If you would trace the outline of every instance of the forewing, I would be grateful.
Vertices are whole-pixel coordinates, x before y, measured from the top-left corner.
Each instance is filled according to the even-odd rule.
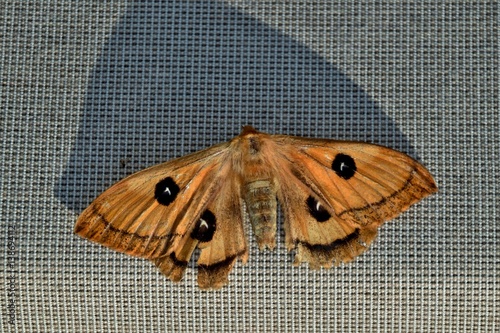
[[[186,265],[199,240],[190,236],[203,214],[214,201],[221,189],[228,172],[232,172],[230,166],[227,162],[228,144],[224,143],[190,155],[157,165],[134,174],[113,185],[93,201],[91,205],[81,214],[75,226],[75,231],[78,235],[111,248],[117,251],[153,260],[160,257],[167,257],[171,259],[175,268],[168,277],[175,281],[179,280]]]

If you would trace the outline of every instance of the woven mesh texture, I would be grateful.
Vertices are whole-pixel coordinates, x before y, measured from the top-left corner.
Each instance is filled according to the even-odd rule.
[[[499,128],[499,5],[497,1],[458,2],[452,1],[215,1],[69,1],[3,1],[0,19],[0,218],[2,249],[0,332],[278,332],[436,332],[500,332]],[[403,151],[418,159],[435,175],[440,191],[382,227],[371,249],[352,263],[329,270],[311,271],[306,265],[292,268],[293,254],[285,251],[281,214],[276,251],[258,252],[250,227],[246,225],[251,257],[246,267],[237,263],[230,276],[231,284],[220,291],[204,292],[197,288],[195,263],[190,263],[182,283],[174,284],[164,278],[150,262],[120,254],[75,236],[72,231],[77,216],[101,191],[125,176],[143,168],[232,138],[247,123],[264,132],[375,142]]]

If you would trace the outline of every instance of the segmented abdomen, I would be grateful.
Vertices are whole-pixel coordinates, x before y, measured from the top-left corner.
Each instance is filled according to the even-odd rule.
[[[276,236],[276,215],[277,205],[276,192],[272,183],[268,180],[259,180],[246,184],[245,189],[244,198],[253,229],[259,248],[262,249],[267,246],[268,248],[273,249],[276,245],[275,234]]]

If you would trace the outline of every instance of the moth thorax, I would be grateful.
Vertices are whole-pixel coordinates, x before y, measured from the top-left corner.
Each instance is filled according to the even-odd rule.
[[[244,199],[252,226],[259,248],[263,250],[266,246],[271,249],[275,248],[276,242],[275,238],[276,234],[276,215],[277,205],[276,192],[274,187],[270,180],[258,180],[246,184],[245,187]]]

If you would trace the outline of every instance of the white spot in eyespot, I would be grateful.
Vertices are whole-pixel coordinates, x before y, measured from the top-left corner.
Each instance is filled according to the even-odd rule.
[[[169,188],[167,186],[164,191],[164,193],[168,193],[170,196],[172,194]]]
[[[345,168],[345,163],[343,162],[341,162],[340,169],[342,172],[343,170],[344,166]]]
[[[203,227],[207,229],[209,228],[208,224],[205,220],[201,219],[200,220],[200,226],[198,227],[202,228],[203,228]]]
[[[319,211],[321,207],[321,205],[318,201],[316,205],[316,210]]]

